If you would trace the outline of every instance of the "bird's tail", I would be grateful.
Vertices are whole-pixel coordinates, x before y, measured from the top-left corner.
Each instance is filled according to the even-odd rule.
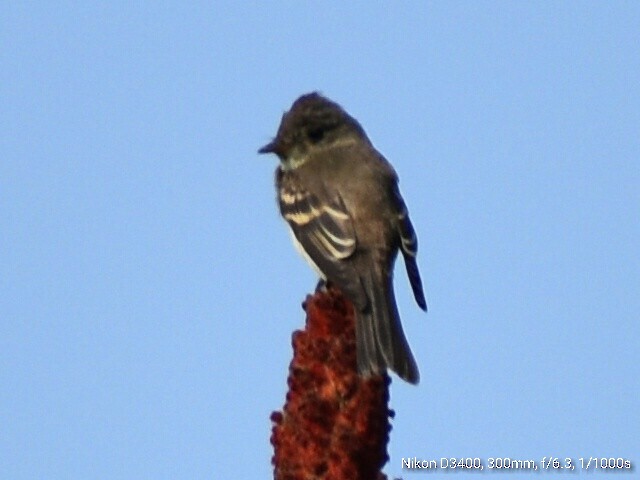
[[[357,312],[356,327],[357,357],[358,371],[363,375],[382,373],[387,368],[392,370],[407,382],[414,384],[419,383],[419,373],[418,368],[403,331],[400,321],[394,294],[391,276],[382,273],[373,268],[363,276],[362,281],[370,301],[366,309]]]

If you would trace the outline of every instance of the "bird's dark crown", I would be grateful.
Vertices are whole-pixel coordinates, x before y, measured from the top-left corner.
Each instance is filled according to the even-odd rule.
[[[337,142],[357,138],[366,140],[366,135],[360,124],[339,105],[316,92],[312,92],[301,96],[293,103],[289,111],[283,115],[277,134],[274,140],[260,149],[259,153],[276,153],[282,161],[294,157],[300,157],[306,154],[310,148],[333,145]]]

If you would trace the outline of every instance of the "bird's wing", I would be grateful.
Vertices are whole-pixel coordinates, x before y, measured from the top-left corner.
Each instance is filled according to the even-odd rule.
[[[332,281],[347,295],[357,308],[363,309],[367,306],[368,300],[360,280],[351,263],[346,261],[356,250],[357,240],[352,219],[338,192],[330,194],[324,189],[312,192],[308,189],[303,187],[293,173],[278,175],[279,193],[279,203],[281,214],[290,226],[301,247],[327,279]]]
[[[396,181],[393,190],[393,197],[395,202],[398,221],[398,229],[401,240],[401,248],[410,282],[416,301],[424,311],[427,307],[419,271],[416,259],[418,245],[416,233],[410,220],[406,205],[400,193]]]

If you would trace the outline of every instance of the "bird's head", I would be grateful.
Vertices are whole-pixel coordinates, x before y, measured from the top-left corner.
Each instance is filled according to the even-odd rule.
[[[368,141],[365,132],[357,121],[343,110],[339,105],[316,92],[312,92],[299,97],[293,104],[288,112],[284,113],[276,136],[271,142],[259,149],[258,153],[275,153],[280,159],[284,168],[294,168],[308,159],[308,154],[313,151],[360,139]]]

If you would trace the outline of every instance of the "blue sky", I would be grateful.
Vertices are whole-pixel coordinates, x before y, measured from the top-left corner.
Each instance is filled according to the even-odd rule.
[[[329,3],[144,2],[3,4],[0,8],[0,419],[0,479],[251,479],[271,477],[270,412],[283,407],[292,331],[304,324],[300,301],[316,286],[313,273],[294,251],[276,208],[272,177],[277,159],[256,155],[256,150],[274,135],[282,112],[302,93],[319,89],[359,119],[377,148],[393,163],[420,239],[419,259],[430,309],[426,315],[414,305],[402,267],[397,270],[396,289],[403,322],[422,372],[418,388],[393,380],[391,404],[395,411],[386,474],[419,477],[401,469],[401,457],[509,457],[515,459],[621,457],[640,463],[639,339],[640,283],[640,5],[636,2],[496,2]]]

